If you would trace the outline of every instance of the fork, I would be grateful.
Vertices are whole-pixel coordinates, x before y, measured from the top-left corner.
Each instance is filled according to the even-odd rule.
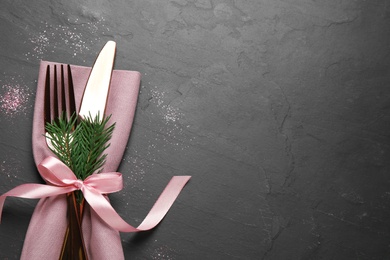
[[[59,73],[58,72],[57,65],[54,65],[53,75],[53,79],[51,79],[50,65],[47,66],[46,74],[44,104],[44,124],[56,122],[64,112],[66,119],[70,120],[71,115],[76,114],[76,109],[73,83],[70,65],[67,65],[67,76],[65,78],[64,67],[61,63]],[[59,259],[87,259],[86,252],[82,235],[81,225],[84,202],[80,203],[76,202],[76,197],[74,192],[67,194],[68,212],[68,226],[65,234],[64,241]],[[46,138],[46,142],[49,148],[53,149],[49,138]]]

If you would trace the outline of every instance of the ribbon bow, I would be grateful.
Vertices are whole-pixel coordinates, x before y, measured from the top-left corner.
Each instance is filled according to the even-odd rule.
[[[122,174],[118,172],[112,172],[96,174],[92,174],[83,181],[76,178],[75,174],[62,162],[55,157],[49,156],[42,161],[38,166],[38,170],[43,178],[49,185],[29,183],[20,185],[0,196],[0,220],[5,199],[9,196],[33,199],[55,196],[68,193],[77,190],[81,190],[85,199],[93,210],[110,226],[118,231],[125,232],[136,232],[149,230],[155,227],[164,217],[182,189],[192,176],[174,176],[170,181],[148,214],[140,225],[136,228],[130,225],[122,219],[103,195],[121,190],[123,186]]]

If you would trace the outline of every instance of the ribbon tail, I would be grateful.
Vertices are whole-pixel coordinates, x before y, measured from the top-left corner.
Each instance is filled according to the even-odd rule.
[[[143,221],[137,228],[140,232],[141,231],[149,230],[153,228],[162,220],[169,210],[185,185],[189,180],[192,176],[174,176],[170,181],[164,190],[161,194],[148,214]]]
[[[85,198],[91,207],[108,225],[117,230],[123,232],[136,232],[149,230],[155,227],[164,217],[178,196],[185,185],[192,176],[174,176],[170,181],[152,208],[141,224],[136,228],[130,225],[121,218],[117,212],[113,209],[111,205],[97,190],[88,188],[83,188],[83,193]]]
[[[72,186],[64,187],[52,186],[40,184],[22,184],[12,189],[4,194],[0,196],[0,220],[1,222],[2,211],[6,197],[18,197],[22,198],[35,199],[47,197],[54,196],[70,192],[76,189]]]

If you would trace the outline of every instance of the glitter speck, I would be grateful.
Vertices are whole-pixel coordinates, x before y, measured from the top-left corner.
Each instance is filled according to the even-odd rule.
[[[26,59],[35,59],[39,60],[43,58],[46,53],[54,52],[55,49],[61,48],[65,44],[67,49],[73,50],[75,58],[76,53],[81,54],[89,51],[91,46],[95,45],[95,40],[93,39],[87,41],[88,37],[84,35],[79,29],[79,27],[71,27],[64,25],[60,25],[50,24],[44,21],[41,26],[41,31],[32,35],[29,40],[33,45],[33,50],[25,53]],[[91,22],[85,22],[80,24],[81,27],[87,28],[89,32],[95,35],[97,33],[104,27],[104,18]],[[79,23],[78,19],[73,20],[68,18],[68,21],[72,22]]]
[[[12,86],[12,85],[7,84],[2,86],[1,90],[0,105],[1,112],[10,117],[12,117],[15,115],[20,114],[24,112],[26,112],[27,108],[26,104],[29,99],[29,93],[22,87],[18,84]]]
[[[159,247],[155,249],[153,253],[152,253],[150,258],[156,260],[171,260],[175,259],[175,250],[172,249],[166,246],[159,246]]]
[[[15,158],[11,158],[7,156],[5,157],[7,157],[5,161],[4,159],[0,165],[0,174],[7,177],[8,178],[10,178],[11,183],[13,179],[17,179],[19,175],[22,171],[23,169],[21,166],[21,162]]]

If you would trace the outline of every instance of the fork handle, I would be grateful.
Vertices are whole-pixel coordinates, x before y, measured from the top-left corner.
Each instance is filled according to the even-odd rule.
[[[80,204],[76,200],[75,192],[70,192],[72,193],[67,194],[68,214],[67,212],[68,222],[68,226],[65,234],[64,241],[61,251],[60,260],[88,260],[85,248],[81,227],[84,204],[84,199]]]

